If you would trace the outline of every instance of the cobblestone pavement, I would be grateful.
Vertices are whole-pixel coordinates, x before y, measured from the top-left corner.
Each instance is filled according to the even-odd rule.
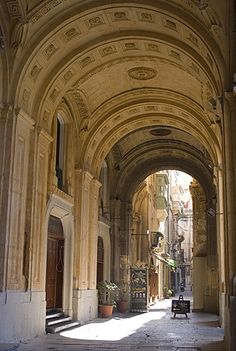
[[[158,302],[150,308],[149,313],[135,314],[129,313],[124,315],[115,313],[111,319],[98,318],[75,329],[57,334],[48,334],[22,343],[13,349],[19,351],[114,351],[201,351],[225,351],[223,340],[224,336],[224,332],[218,325],[218,316],[205,313],[190,313],[187,318],[183,315],[178,315],[174,319],[171,310],[171,299]]]

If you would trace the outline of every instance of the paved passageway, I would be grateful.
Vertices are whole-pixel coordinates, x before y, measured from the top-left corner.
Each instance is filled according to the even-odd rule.
[[[187,320],[184,315],[177,315],[174,320],[171,310],[171,299],[160,301],[151,307],[149,313],[135,314],[130,313],[125,315],[115,313],[112,319],[106,319],[98,318],[82,326],[60,334],[50,334],[22,343],[17,347],[17,351],[45,351],[49,350],[58,351],[83,351],[87,350],[98,351],[118,350],[126,351],[130,350],[135,351],[194,351],[198,350],[219,351],[225,350],[223,344],[224,331],[219,327],[218,316],[205,313],[190,313]]]

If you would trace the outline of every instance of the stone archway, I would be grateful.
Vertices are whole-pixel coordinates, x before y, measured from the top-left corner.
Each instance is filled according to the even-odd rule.
[[[61,101],[69,107],[76,121],[79,132],[74,143],[77,147],[72,177],[76,183],[71,201],[75,206],[75,239],[74,290],[75,306],[84,306],[82,295],[96,308],[95,244],[100,225],[94,215],[96,211],[97,189],[91,190],[98,178],[104,158],[111,156],[116,147],[116,161],[113,165],[112,183],[118,186],[112,193],[111,200],[121,208],[124,224],[111,227],[115,231],[121,230],[120,250],[115,255],[115,263],[119,264],[119,253],[125,259],[128,247],[127,233],[130,207],[130,194],[141,176],[166,165],[174,156],[187,171],[197,164],[207,180],[208,160],[214,168],[221,163],[223,134],[222,129],[222,94],[230,80],[225,44],[229,37],[221,17],[217,18],[215,11],[221,13],[220,7],[213,8],[210,2],[203,5],[196,1],[170,1],[137,0],[129,4],[122,2],[98,0],[95,8],[92,2],[71,0],[69,8],[65,1],[53,2],[35,1],[15,2],[16,6],[1,5],[1,11],[8,20],[10,28],[5,20],[4,33],[10,44],[6,46],[7,69],[4,84],[9,112],[1,114],[3,149],[7,151],[6,156],[10,163],[2,171],[8,176],[3,179],[3,205],[8,217],[13,213],[19,214],[14,218],[20,218],[17,238],[19,245],[29,236],[35,245],[32,251],[32,291],[43,291],[44,270],[39,264],[39,258],[45,263],[47,221],[51,213],[61,219],[64,227],[70,225],[65,238],[68,247],[73,245],[71,204],[67,209],[66,200],[53,200],[42,232],[47,195],[48,173],[48,145],[52,139],[48,135],[54,114]],[[18,116],[18,108],[30,119],[33,136],[27,136],[27,146],[30,142],[36,148],[27,147],[22,154],[25,160],[34,159],[34,167],[23,166],[22,176],[17,178],[19,154],[6,147],[14,144],[18,152],[26,135],[14,134],[21,122]],[[146,136],[153,128],[166,127],[185,131],[189,138],[174,137],[160,143]],[[71,249],[67,248],[65,262],[68,274],[65,308],[71,311],[72,272]],[[4,249],[8,251],[6,243],[15,240],[14,219],[10,224],[5,220],[2,227],[6,238]],[[1,273],[5,280],[5,274],[18,269],[13,263],[15,249],[13,244]],[[230,253],[230,269],[222,274],[223,280],[235,270],[233,247],[226,251],[227,238],[220,251]],[[224,191],[221,176],[214,169],[217,185],[217,194],[221,195],[222,204],[227,195]],[[17,186],[23,188],[22,205],[14,200],[14,195],[8,197],[8,190],[18,193]],[[109,247],[109,223],[104,230]],[[224,236],[225,225],[222,218],[220,236]],[[91,317],[91,306],[81,318]],[[229,294],[231,284],[227,282],[224,293]],[[23,261],[23,250],[19,250],[19,262]],[[19,282],[23,282],[22,271],[19,268]],[[28,2],[30,6],[20,7],[16,5]],[[227,300],[222,292],[222,305]],[[230,159],[229,174],[233,174]],[[109,262],[107,273],[109,277],[111,266]],[[29,231],[24,234],[25,222]],[[233,233],[234,223],[233,219],[230,223]],[[234,149],[229,142],[228,150]],[[25,205],[28,211],[22,211]],[[222,261],[227,260],[222,254]],[[11,164],[14,169],[11,174]]]
[[[191,157],[178,158],[178,152],[173,156],[168,155],[168,151],[165,150],[167,157],[163,158],[160,154],[155,157],[154,152],[149,160],[143,157],[143,161],[139,163],[133,164],[127,160],[124,164],[124,168],[120,170],[120,175],[114,181],[114,192],[113,196],[120,200],[120,221],[122,230],[118,234],[118,230],[113,236],[121,238],[117,240],[126,252],[127,258],[127,263],[130,264],[129,256],[130,254],[130,241],[132,237],[132,230],[131,226],[132,222],[132,209],[131,205],[134,192],[137,190],[139,184],[149,175],[159,170],[173,169],[177,169],[188,172],[191,171],[191,175],[198,179],[202,193],[204,194],[204,202],[205,206],[202,208],[202,212],[199,218],[195,215],[194,219],[195,223],[195,228],[200,225],[200,222],[204,222],[202,229],[197,229],[207,240],[207,244],[204,253],[197,252],[198,248],[195,249],[196,254],[195,265],[195,284],[201,273],[200,267],[197,274],[196,266],[197,260],[201,260],[200,256],[205,255],[201,262],[205,264],[204,269],[206,273],[205,277],[202,281],[203,286],[199,284],[199,290],[194,290],[196,304],[197,305],[200,293],[202,301],[198,309],[213,312],[218,312],[219,298],[220,293],[218,284],[219,274],[219,264],[218,260],[221,253],[216,244],[220,242],[219,227],[217,231],[217,218],[208,216],[209,209],[216,210],[216,206],[215,199],[218,195],[214,182],[214,177],[212,171],[208,169],[203,160],[200,163],[196,158],[194,163]],[[144,233],[143,227],[136,233]],[[188,155],[188,150],[185,150],[184,155]],[[121,160],[120,165],[122,166],[123,162]],[[196,200],[201,202],[201,199]]]

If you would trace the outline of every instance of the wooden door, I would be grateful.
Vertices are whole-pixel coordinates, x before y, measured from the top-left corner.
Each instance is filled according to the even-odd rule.
[[[62,308],[62,297],[63,281],[64,259],[64,241],[54,237],[49,236],[48,239],[47,262],[46,288],[46,295],[47,309],[52,308]]]
[[[150,292],[150,297],[152,301],[155,301],[158,297],[158,274],[152,271],[150,271],[149,276]]]

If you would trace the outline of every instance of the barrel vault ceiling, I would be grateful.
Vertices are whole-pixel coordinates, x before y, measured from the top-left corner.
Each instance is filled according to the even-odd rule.
[[[219,163],[221,147],[221,106],[219,96],[227,82],[222,81],[226,59],[226,44],[224,33],[227,6],[222,1],[172,0],[138,0],[134,1],[76,0],[20,0],[10,1],[6,0],[1,6],[1,17],[4,17],[2,31],[7,27],[6,23],[12,23],[5,35],[9,42],[8,55],[5,59],[12,67],[14,75],[9,77],[9,85],[4,93],[6,98],[15,96],[18,106],[22,108],[44,128],[50,130],[52,116],[62,101],[76,108],[77,113],[76,122],[81,143],[81,158],[80,163],[98,173],[104,158],[109,157],[117,171],[117,180],[132,177],[140,181],[143,176],[164,166],[182,169],[196,176],[212,177],[212,164]]]

